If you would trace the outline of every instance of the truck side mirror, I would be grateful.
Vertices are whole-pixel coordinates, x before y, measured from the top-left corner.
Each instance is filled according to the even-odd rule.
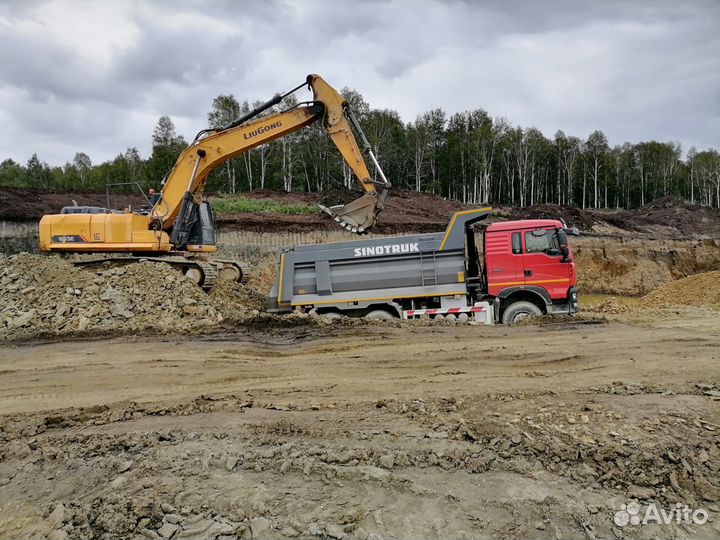
[[[567,235],[564,229],[557,230],[557,234],[559,245],[559,251],[562,256],[561,262],[569,262],[570,260],[569,256],[570,254],[569,250],[568,245]]]

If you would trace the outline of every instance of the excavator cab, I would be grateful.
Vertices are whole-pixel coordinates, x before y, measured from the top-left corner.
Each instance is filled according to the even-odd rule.
[[[196,201],[188,191],[184,199],[181,210],[172,231],[171,240],[177,249],[195,252],[211,253],[217,251],[217,232],[215,216],[210,203],[204,199]]]
[[[197,205],[197,219],[191,228],[188,240],[188,247],[201,246],[206,248],[212,246],[215,252],[216,246],[217,241],[216,236],[217,232],[215,216],[211,206],[209,202],[204,201]]]

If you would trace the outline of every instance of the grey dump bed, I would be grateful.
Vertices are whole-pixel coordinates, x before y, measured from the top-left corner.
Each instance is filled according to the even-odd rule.
[[[364,308],[376,302],[404,298],[435,296],[466,295],[467,291],[465,281],[466,276],[465,229],[468,224],[484,218],[490,209],[484,208],[455,213],[445,232],[367,239],[348,242],[297,246],[293,248],[282,248],[278,253],[278,273],[270,297],[270,311],[287,311],[296,306],[333,306],[341,309]]]

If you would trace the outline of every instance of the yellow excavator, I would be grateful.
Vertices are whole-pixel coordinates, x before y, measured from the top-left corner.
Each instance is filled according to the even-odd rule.
[[[346,100],[319,76],[311,73],[304,83],[284,94],[276,94],[272,99],[229,124],[220,128],[201,130],[195,139],[180,155],[164,181],[162,191],[148,201],[148,206],[120,211],[98,207],[78,206],[64,206],[60,214],[44,215],[39,224],[39,250],[49,252],[110,254],[99,259],[85,258],[74,261],[77,265],[94,266],[116,262],[123,265],[139,259],[166,262],[181,270],[205,288],[210,288],[217,279],[243,281],[246,276],[244,268],[239,262],[210,259],[208,255],[216,251],[217,230],[213,210],[202,193],[210,172],[227,160],[319,121],[356,177],[364,193],[360,198],[347,204],[320,208],[345,229],[358,234],[365,233],[375,225],[390,186],[364,134]],[[306,85],[313,91],[313,99],[277,113],[260,115]],[[372,179],[352,130],[359,136],[367,153],[376,167],[379,180]]]

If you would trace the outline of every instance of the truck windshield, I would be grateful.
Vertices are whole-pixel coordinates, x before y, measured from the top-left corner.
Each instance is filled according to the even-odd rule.
[[[538,253],[559,254],[559,243],[556,231],[544,230],[545,231],[539,230],[540,231],[526,232],[525,236],[526,253]]]

